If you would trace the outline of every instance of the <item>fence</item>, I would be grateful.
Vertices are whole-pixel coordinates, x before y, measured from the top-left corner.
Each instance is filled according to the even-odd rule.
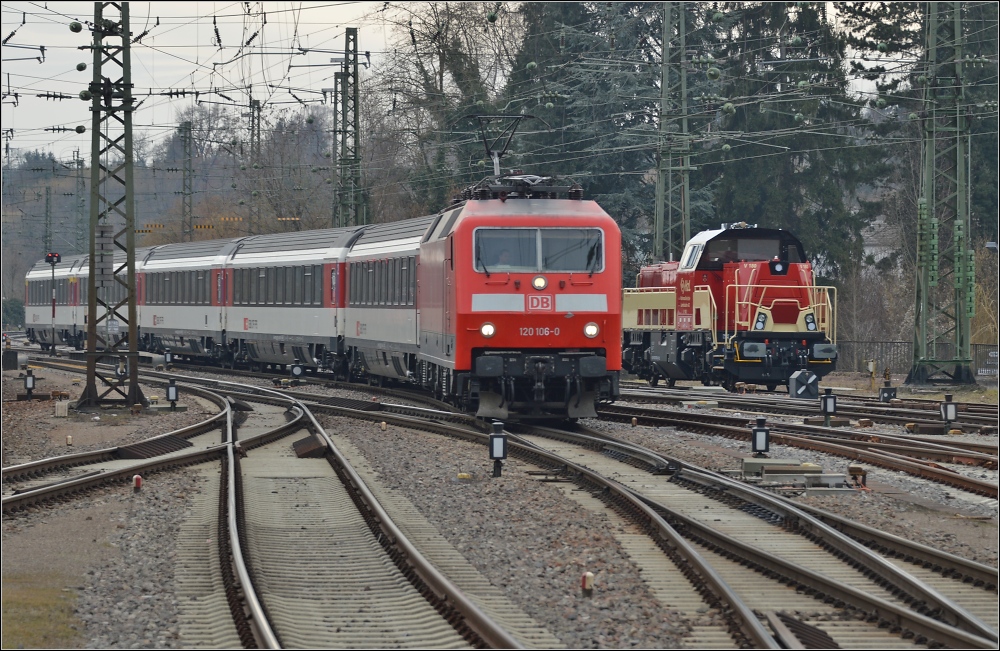
[[[867,360],[874,359],[877,365],[877,373],[881,374],[887,366],[894,374],[905,374],[910,370],[913,360],[913,343],[908,341],[870,342],[841,341],[838,342],[838,352],[837,371],[868,373]],[[972,365],[975,375],[994,377],[998,376],[998,344],[971,344]],[[954,348],[952,344],[940,343],[937,348],[936,355],[938,359],[946,359],[952,356]]]

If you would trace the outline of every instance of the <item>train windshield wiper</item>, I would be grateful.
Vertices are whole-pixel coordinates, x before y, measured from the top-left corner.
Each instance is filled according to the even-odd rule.
[[[600,241],[599,239],[593,243],[587,253],[587,269],[590,277],[592,277],[599,261],[599,255]]]
[[[487,278],[490,278],[490,273],[487,268],[481,257],[481,246],[477,241],[476,248],[476,264],[481,265],[486,274]]]

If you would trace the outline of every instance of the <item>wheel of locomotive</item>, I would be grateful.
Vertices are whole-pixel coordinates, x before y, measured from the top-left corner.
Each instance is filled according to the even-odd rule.
[[[674,388],[674,387],[676,383],[676,379],[674,378],[667,378],[666,380],[667,388]]]
[[[654,374],[655,375],[653,375],[647,379],[647,381],[650,387],[656,387],[659,383],[659,376]]]
[[[778,385],[776,384],[770,383],[772,384],[767,384],[766,387],[768,391],[773,392],[776,390]]]
[[[263,364],[256,362],[252,362],[250,365],[251,372],[256,373],[261,373],[263,369]]]

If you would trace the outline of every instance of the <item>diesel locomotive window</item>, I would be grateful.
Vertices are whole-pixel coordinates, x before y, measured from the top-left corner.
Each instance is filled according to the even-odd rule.
[[[480,272],[509,271],[594,272],[603,269],[603,233],[598,229],[554,228],[538,229],[495,229],[483,228],[476,231],[474,237],[475,269]]]

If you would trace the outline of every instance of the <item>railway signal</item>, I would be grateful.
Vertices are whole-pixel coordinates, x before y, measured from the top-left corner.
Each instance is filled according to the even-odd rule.
[[[170,411],[176,411],[176,403],[179,398],[179,392],[174,379],[171,379],[166,389],[166,398],[171,404]]]
[[[33,391],[35,387],[35,378],[32,369],[28,369],[24,378],[24,387],[28,397],[30,399]]]
[[[940,404],[940,414],[942,419],[945,423],[944,432],[947,434],[951,429],[952,422],[957,421],[957,403],[952,402],[953,394],[946,394],[944,402]]]
[[[493,477],[497,478],[501,477],[502,467],[502,460],[507,458],[507,437],[503,430],[503,423],[499,421],[493,421],[493,432],[490,436],[490,457],[494,462]]]
[[[756,417],[756,426],[752,428],[751,445],[755,457],[764,457],[769,450],[769,428],[765,427],[766,419],[763,417]]]
[[[52,321],[52,336],[51,345],[49,350],[50,356],[55,354],[56,336],[56,327],[55,323],[56,313],[56,297],[55,266],[61,262],[61,254],[54,252],[46,253],[45,262],[51,266],[52,276],[51,287],[52,285],[52,294],[51,298],[52,304],[52,309],[51,313]]]
[[[831,416],[836,415],[836,409],[837,397],[832,392],[832,388],[826,388],[824,395],[820,397],[820,410],[824,417],[824,426],[829,427]]]

